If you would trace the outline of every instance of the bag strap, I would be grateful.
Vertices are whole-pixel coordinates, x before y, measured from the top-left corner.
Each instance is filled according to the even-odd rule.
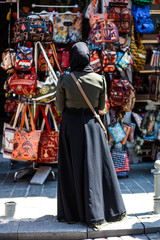
[[[32,116],[31,111],[29,104],[26,104],[23,110],[23,112],[21,122],[19,129],[20,130],[22,130],[24,124],[26,112],[28,108],[30,119],[32,131],[35,131],[36,130],[35,127]]]
[[[56,85],[57,85],[58,79],[52,66],[44,49],[41,43],[41,41],[40,43],[39,41],[35,43],[35,53],[34,57],[35,61],[35,67],[37,72],[37,66],[38,58],[37,53],[38,55],[38,46],[39,46],[46,61],[50,70],[52,75],[53,75],[53,80],[55,84]]]
[[[47,118],[43,108],[41,105],[38,105],[37,110],[36,108],[36,113],[34,119],[34,124],[36,124],[36,122],[38,115],[39,109],[39,107],[41,111],[46,124],[47,130],[49,132],[51,132],[51,129]],[[42,127],[41,130],[43,130]]]
[[[58,132],[58,127],[55,119],[53,114],[52,109],[50,104],[47,104],[45,110],[46,117],[48,114],[48,112],[50,112],[53,122],[53,124],[56,132],[57,130]],[[44,118],[41,126],[41,129],[45,128],[44,127],[45,121]]]
[[[108,139],[107,130],[101,120],[100,117],[96,112],[88,98],[85,93],[81,86],[76,77],[73,73],[72,71],[70,74],[73,79],[75,82],[77,86],[85,100],[91,110],[96,118],[100,124],[105,134],[107,141],[108,143]]]
[[[58,61],[57,50],[56,52],[55,44],[53,43],[51,43],[50,46],[53,51],[53,56],[59,70],[62,75],[63,73],[61,69],[60,65]]]

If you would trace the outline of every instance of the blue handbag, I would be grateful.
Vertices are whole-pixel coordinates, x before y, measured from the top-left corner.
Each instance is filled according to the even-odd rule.
[[[150,11],[150,6],[148,5],[143,5],[145,6],[134,4],[132,6],[132,12],[135,22],[135,31],[138,33],[145,34],[149,34],[153,32],[155,28],[151,18]]]

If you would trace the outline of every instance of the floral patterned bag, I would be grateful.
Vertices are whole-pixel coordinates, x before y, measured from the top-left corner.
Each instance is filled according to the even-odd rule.
[[[53,17],[54,25],[54,29],[53,38],[54,42],[59,43],[63,43],[76,42],[82,39],[82,15],[79,11],[78,13],[67,12],[65,13],[58,13]]]

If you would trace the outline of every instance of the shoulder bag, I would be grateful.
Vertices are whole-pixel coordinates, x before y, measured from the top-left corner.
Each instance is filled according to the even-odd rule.
[[[41,135],[38,150],[38,160],[35,162],[42,163],[55,163],[57,162],[58,150],[59,132],[54,116],[50,105],[48,104],[47,104],[45,109],[45,113],[41,105],[38,105],[36,112],[36,114],[34,119],[34,123],[36,123],[37,118],[39,109],[40,107],[43,117],[43,121],[41,127]],[[54,129],[55,130],[51,130],[47,117],[47,113],[49,112],[50,113],[53,121]],[[44,124],[46,124],[47,130],[44,130]]]
[[[14,136],[13,143],[12,159],[23,161],[30,161],[35,162],[37,159],[38,161],[38,149],[41,133],[41,131],[40,130],[36,130],[35,127],[32,116],[30,108],[28,104],[26,104],[23,111],[21,123],[18,131],[16,131]],[[30,116],[31,128],[32,129],[30,132],[26,132],[22,130],[24,124],[24,120],[27,109],[28,109],[29,115]]]
[[[104,132],[107,142],[108,144],[108,137],[107,130],[104,125],[100,118],[101,117],[97,114],[88,98],[85,93],[78,81],[74,74],[73,73],[72,71],[70,74],[71,76],[75,82],[82,95],[87,103],[89,107],[100,124],[100,125],[102,128]]]

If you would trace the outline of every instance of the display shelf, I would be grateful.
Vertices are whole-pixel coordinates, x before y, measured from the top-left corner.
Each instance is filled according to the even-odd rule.
[[[142,43],[145,44],[158,44],[158,41],[156,40],[142,40]]]
[[[142,70],[138,72],[143,73],[156,73],[154,72],[159,73],[160,73],[160,70]]]

